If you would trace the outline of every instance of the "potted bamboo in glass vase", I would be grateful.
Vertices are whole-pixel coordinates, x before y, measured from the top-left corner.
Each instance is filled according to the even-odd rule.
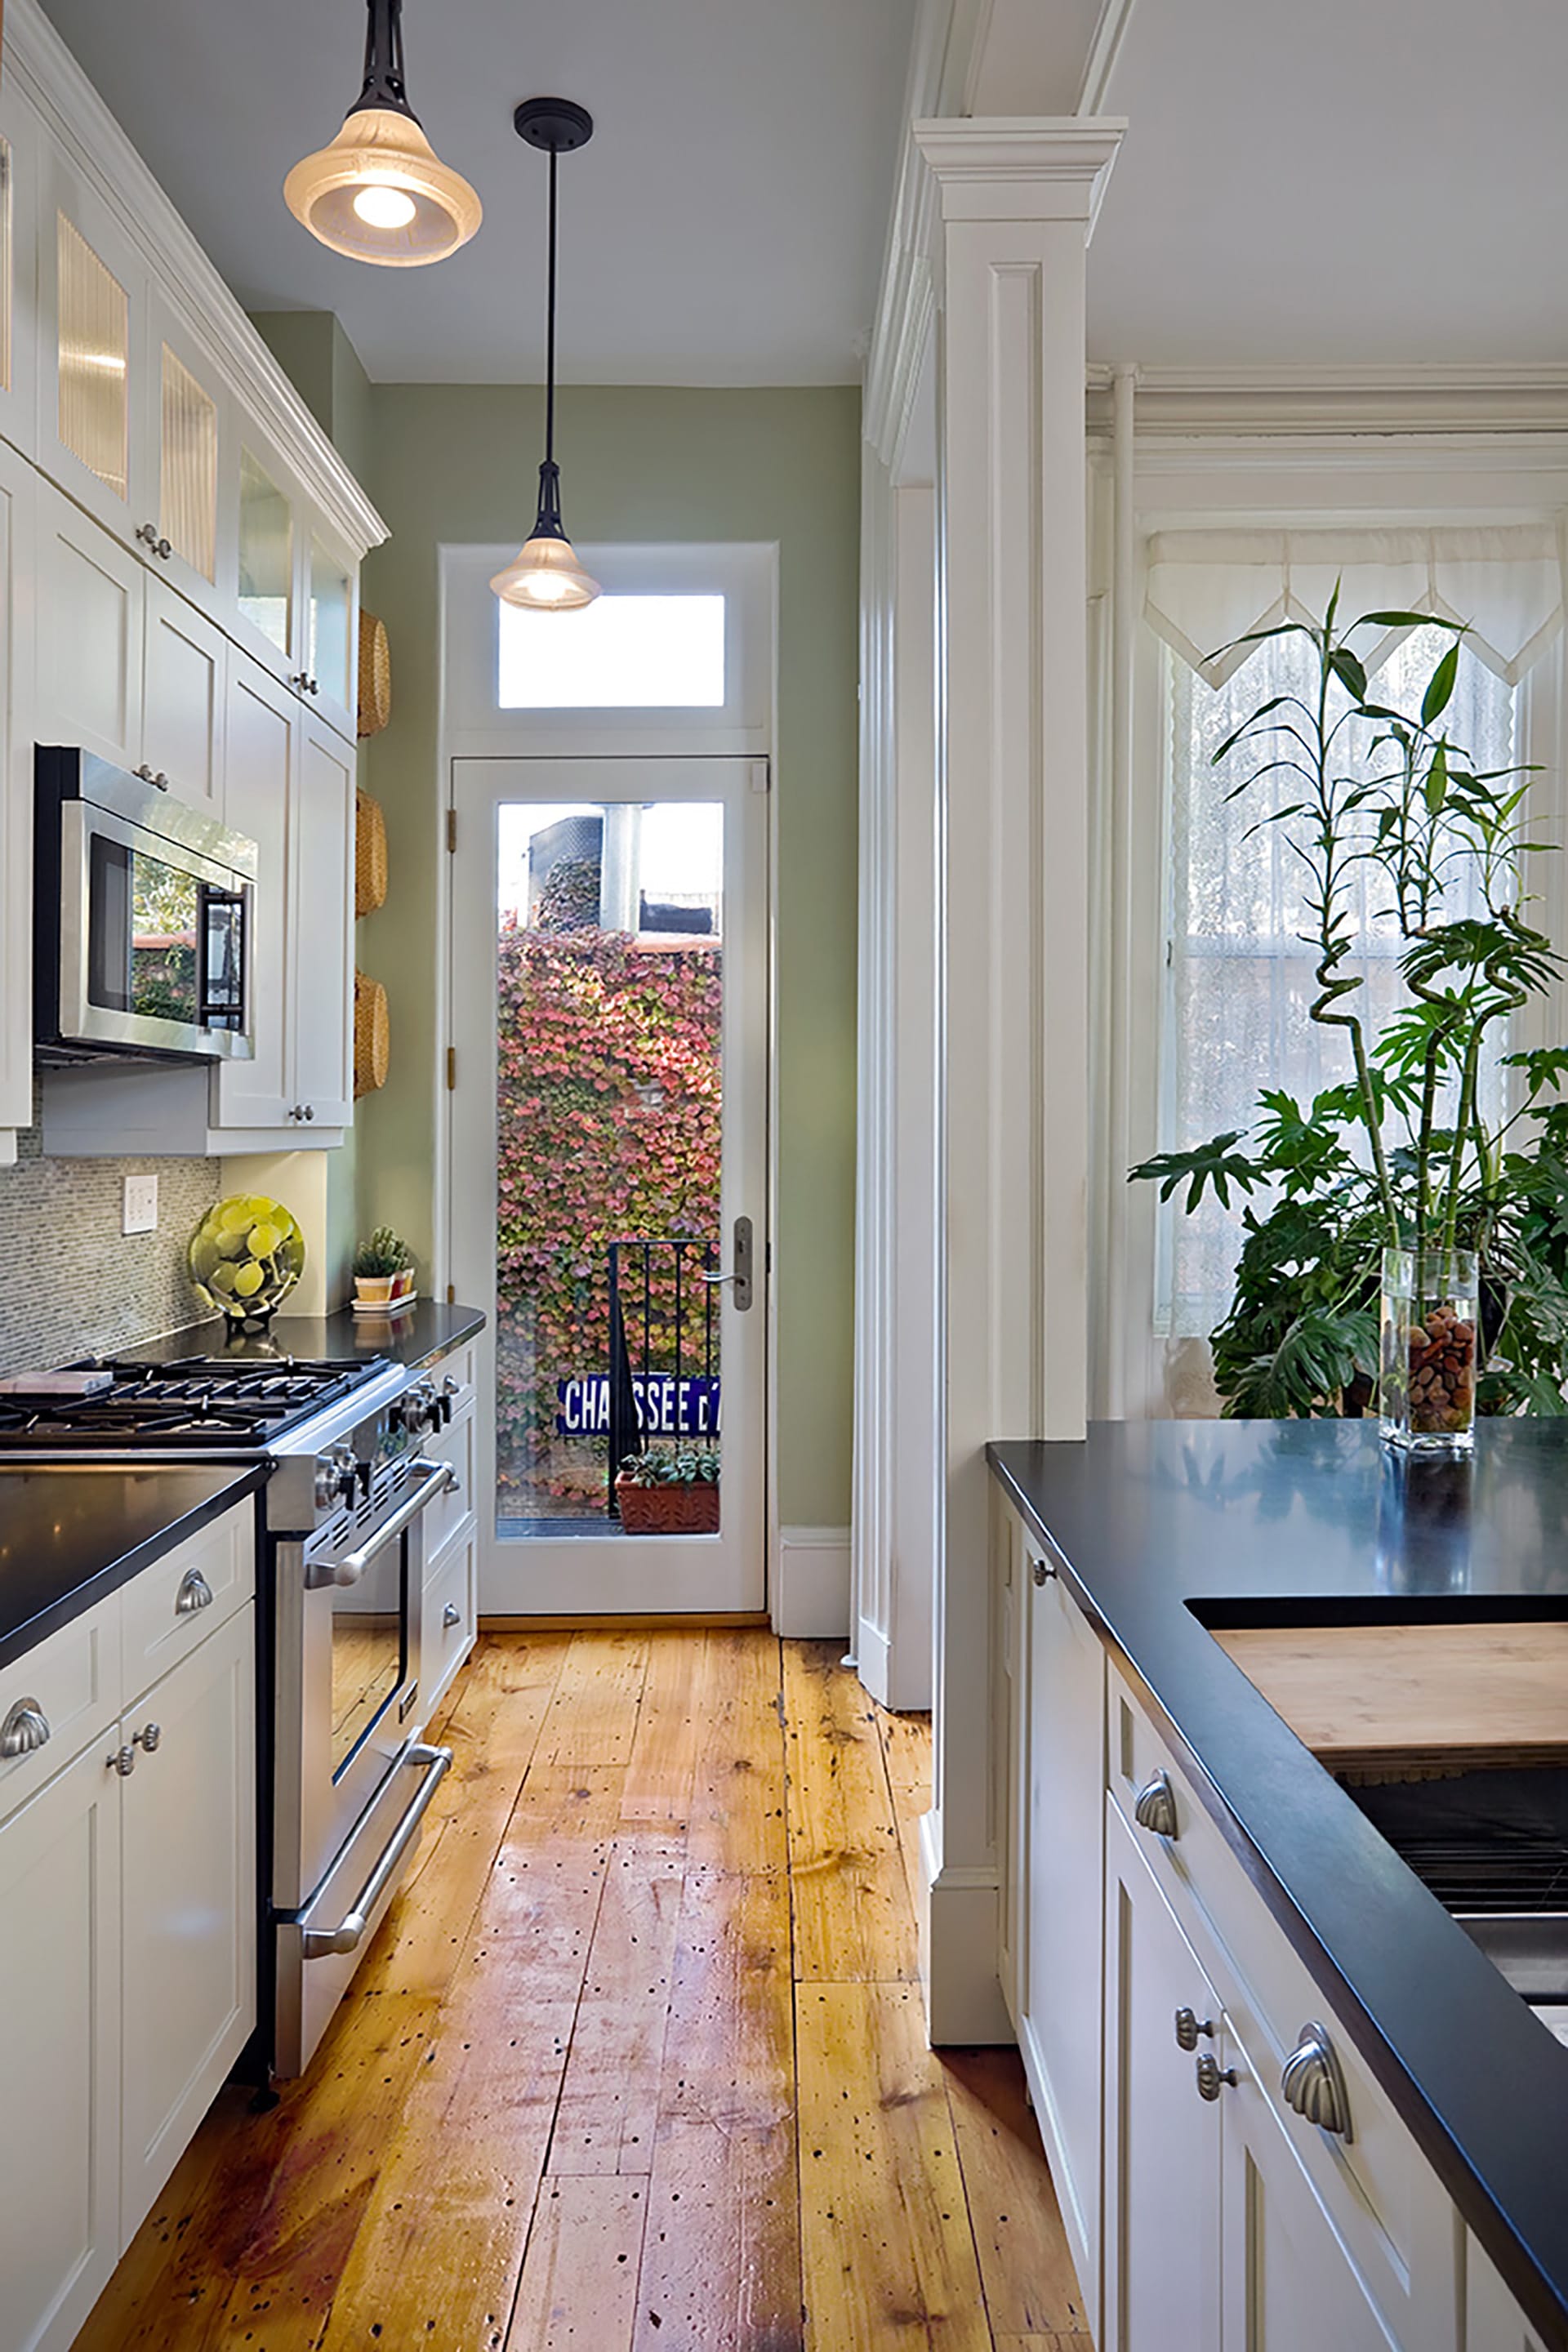
[[[1303,879],[1304,938],[1313,957],[1312,1022],[1343,1034],[1347,1074],[1304,1106],[1281,1088],[1263,1089],[1253,1129],[1227,1131],[1193,1150],[1160,1154],[1132,1171],[1194,1209],[1205,1192],[1248,1195],[1234,1298],[1211,1343],[1226,1412],[1257,1417],[1360,1412],[1376,1390],[1383,1434],[1392,1444],[1420,1451],[1467,1451],[1478,1411],[1563,1412],[1568,1355],[1568,1104],[1556,1099],[1568,1052],[1556,1046],[1497,1055],[1505,1024],[1557,982],[1563,961],[1528,916],[1527,864],[1545,845],[1526,838],[1527,768],[1481,770],[1444,727],[1458,679],[1462,628],[1426,614],[1379,610],[1342,625],[1337,589],[1321,622],[1282,624],[1235,642],[1295,636],[1309,651],[1302,691],[1268,695],[1218,746],[1215,765],[1241,751],[1251,763],[1227,797],[1253,796],[1256,829],[1281,828]],[[1447,638],[1412,710],[1373,693],[1357,642],[1436,627]],[[1367,905],[1395,934],[1402,1002],[1380,1027],[1366,1022],[1352,895],[1368,883]],[[1488,1109],[1487,1076],[1500,1066],[1516,1074],[1512,1110]]]

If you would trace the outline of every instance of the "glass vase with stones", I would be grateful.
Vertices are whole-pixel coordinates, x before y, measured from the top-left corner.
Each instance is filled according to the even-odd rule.
[[[1435,1248],[1420,1251],[1388,1248],[1383,1253],[1380,1409],[1384,1440],[1411,1451],[1437,1454],[1468,1453],[1473,1443],[1479,1328],[1477,1255],[1470,1251]]]

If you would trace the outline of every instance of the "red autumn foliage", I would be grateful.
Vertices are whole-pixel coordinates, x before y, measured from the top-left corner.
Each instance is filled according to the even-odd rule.
[[[608,1369],[607,1244],[631,1236],[715,1237],[720,1212],[721,951],[717,941],[660,948],[592,928],[559,933],[503,928],[498,949],[498,1472],[502,1486],[561,1493],[582,1492],[593,1480],[559,1475],[556,1381]],[[673,1279],[662,1271],[653,1282],[654,1369],[673,1368]],[[641,1310],[639,1270],[637,1342],[640,1367]]]

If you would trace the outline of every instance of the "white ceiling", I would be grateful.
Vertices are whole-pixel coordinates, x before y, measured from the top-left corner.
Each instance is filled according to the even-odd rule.
[[[321,249],[284,209],[280,184],[293,161],[331,140],[360,86],[365,10],[359,0],[43,0],[47,14],[247,308],[336,310],[371,374],[380,380],[535,381],[543,374],[544,160],[516,140],[511,107],[528,94],[564,94],[588,106],[597,120],[594,143],[561,164],[561,374],[574,382],[760,384],[857,382],[873,307],[890,198],[915,0],[404,0],[409,95],[438,153],[477,184],[487,217],[472,245],[440,266],[413,271],[372,269]]]
[[[1568,361],[1568,178],[1563,125],[1568,82],[1568,5],[1557,0],[1138,0],[1110,81],[1104,110],[1131,119],[1089,253],[1090,352],[1098,360],[1180,364],[1331,362],[1381,363]]]

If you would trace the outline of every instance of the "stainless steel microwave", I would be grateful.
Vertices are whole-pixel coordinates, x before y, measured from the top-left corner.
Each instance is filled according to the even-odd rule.
[[[41,1059],[72,1061],[102,1054],[155,1058],[250,1058],[254,1052],[250,990],[253,904],[258,871],[258,847],[163,788],[79,749],[39,745],[36,754],[35,1034]]]

